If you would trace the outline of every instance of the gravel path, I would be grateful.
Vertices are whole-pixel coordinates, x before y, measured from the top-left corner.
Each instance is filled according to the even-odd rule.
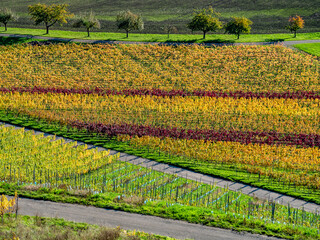
[[[123,41],[101,40],[97,40],[79,39],[57,38],[53,37],[39,36],[30,35],[14,34],[7,34],[1,33],[0,36],[5,37],[12,37],[21,38],[21,37],[33,39],[39,39],[55,41],[68,42],[92,43],[99,43],[120,44],[147,44],[158,45],[156,44],[165,45],[190,45],[197,44],[199,43],[194,43],[172,42],[145,42],[127,41]],[[236,43],[201,43],[201,45],[212,46],[233,45],[263,45],[282,44],[285,46],[291,46],[295,44],[306,43],[319,43],[320,41],[320,40],[302,40],[298,41],[285,41],[263,42],[258,42]]]
[[[271,191],[262,189],[257,187],[250,186],[242,183],[225,180],[220,178],[198,173],[178,167],[167,164],[154,161],[125,153],[120,153],[120,157],[119,160],[122,161],[149,168],[159,171],[171,174],[176,174],[180,177],[198,181],[205,183],[214,183],[220,187],[227,187],[231,190],[236,191],[241,191],[242,193],[262,199],[273,200],[279,204],[288,205],[288,202],[292,207],[299,208],[303,208],[307,211],[314,212],[320,210],[320,206],[314,203],[310,203],[299,199]],[[88,148],[98,148],[99,151],[107,150],[106,148],[95,146],[96,145],[87,144]],[[66,142],[75,141],[67,138],[57,136],[56,139],[64,139]],[[20,128],[22,127],[10,124],[5,124],[5,126],[13,126],[16,128]],[[110,150],[111,155],[119,153],[118,151]],[[78,145],[86,144],[80,141],[77,141]],[[35,131],[36,135],[44,132]],[[53,135],[52,134],[44,133],[45,136]],[[27,130],[31,129],[25,128]]]
[[[82,222],[104,226],[115,227],[119,226],[124,229],[136,230],[181,239],[189,238],[199,240],[267,240],[280,239],[278,238],[270,237],[254,234],[247,233],[243,232],[239,233],[235,231],[205,226],[197,224],[193,224],[182,221],[161,218],[152,216],[129,213],[121,211],[112,210],[74,204],[59,203],[47,201],[29,199],[25,198],[19,198],[19,214],[22,215],[63,218],[66,220],[77,222]]]

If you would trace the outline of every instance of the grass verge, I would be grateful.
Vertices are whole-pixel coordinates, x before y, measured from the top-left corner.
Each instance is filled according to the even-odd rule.
[[[6,214],[4,217],[4,223],[0,225],[0,239],[17,239],[17,238],[26,240],[33,239],[44,240],[53,239],[85,240],[89,239],[102,240],[106,239],[111,240],[121,239],[126,240],[135,240],[139,239],[150,240],[173,240],[173,238],[157,235],[153,235],[137,231],[129,231],[123,230],[119,227],[115,228],[110,228],[87,224],[85,223],[77,223],[57,218],[48,218],[37,216],[25,216],[19,215],[17,218],[15,214]]]
[[[50,30],[49,34],[45,34],[45,29],[13,28],[8,28],[8,31],[0,30],[0,34],[21,35],[28,35],[28,37],[36,39],[36,37],[64,38],[73,39],[101,40],[118,41],[126,41],[149,42],[175,42],[198,43],[219,43],[264,42],[279,42],[288,41],[311,40],[320,39],[320,32],[308,33],[298,33],[295,39],[292,34],[288,33],[274,34],[253,34],[241,35],[238,41],[235,35],[217,34],[208,34],[206,39],[202,39],[202,34],[171,34],[169,39],[166,34],[145,34],[131,33],[127,39],[125,33],[116,33],[92,32],[90,37],[88,37],[86,32],[67,31],[59,30]]]
[[[309,43],[305,44],[297,44],[293,46],[298,49],[308,53],[315,56],[320,57],[320,43]]]

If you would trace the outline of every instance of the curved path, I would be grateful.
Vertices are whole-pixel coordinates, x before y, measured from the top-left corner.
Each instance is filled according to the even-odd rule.
[[[34,39],[36,40],[39,39],[54,41],[69,42],[92,43],[96,44],[100,43],[119,44],[147,44],[158,45],[156,44],[163,45],[190,45],[197,44],[209,46],[213,46],[234,45],[263,45],[282,44],[285,46],[291,46],[295,44],[306,43],[320,43],[320,39],[318,40],[310,40],[288,41],[283,41],[257,42],[235,43],[196,43],[174,42],[145,42],[127,41],[123,41],[103,40],[99,40],[79,39],[61,38],[41,36],[32,35],[12,34],[6,34],[2,33],[1,32],[0,37],[9,37],[22,38],[20,37]]]
[[[237,182],[234,182],[211,176],[195,172],[178,167],[163,163],[161,163],[151,160],[132,155],[125,153],[120,153],[120,156],[119,160],[122,161],[127,162],[149,168],[159,171],[171,174],[176,174],[177,176],[193,180],[197,180],[198,182],[209,183],[207,184],[214,183],[220,187],[227,187],[231,190],[238,191],[251,196],[254,196],[260,199],[265,199],[272,200],[280,204],[285,205],[291,204],[289,205],[295,208],[303,208],[307,211],[314,212],[320,210],[320,206],[314,203],[310,203],[293,197],[287,196],[282,194],[241,183]],[[98,148],[99,151],[107,150],[106,148],[95,146],[96,145],[87,144],[88,148]],[[63,139],[67,142],[74,141],[74,140],[62,137],[56,136],[56,139]],[[21,128],[20,126],[12,125],[13,124],[1,123],[7,126],[12,126],[16,128]],[[118,151],[110,150],[111,155],[119,153]],[[85,143],[77,140],[77,144],[80,145],[85,144]],[[39,134],[44,132],[39,131],[35,131],[35,134]],[[53,134],[44,133],[44,136],[49,136]],[[31,130],[32,129],[24,128],[27,130]]]
[[[63,218],[68,221],[81,222],[103,226],[114,227],[120,226],[121,228],[135,230],[181,239],[189,238],[199,240],[268,240],[275,240],[280,238],[270,237],[242,232],[241,233],[230,230],[204,226],[197,224],[193,224],[182,221],[161,218],[152,216],[129,213],[121,211],[112,210],[74,204],[59,203],[47,201],[29,199],[25,198],[19,198],[19,214],[22,215]]]

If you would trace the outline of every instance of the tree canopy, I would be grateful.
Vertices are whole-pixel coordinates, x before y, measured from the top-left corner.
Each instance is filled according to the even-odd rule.
[[[217,17],[219,15],[212,8],[212,7],[207,8],[209,9],[204,9],[200,10],[196,13],[195,14],[190,23],[188,23],[187,27],[193,31],[202,31],[203,33],[203,39],[205,39],[206,33],[210,31],[211,31],[215,32],[217,29],[221,29],[222,28],[222,24]]]
[[[36,25],[43,23],[45,24],[47,32],[46,32],[48,35],[49,31],[49,27],[50,27],[57,23],[64,24],[62,23],[67,23],[67,19],[72,17],[74,15],[67,11],[68,4],[56,4],[48,5],[39,3],[37,4],[28,6],[29,12],[30,16],[31,14],[31,19],[34,20]]]
[[[237,37],[238,40],[240,38],[240,34],[246,33],[250,33],[252,23],[253,22],[248,19],[244,17],[233,17],[231,21],[228,22],[225,26],[225,32],[231,34],[235,34]]]
[[[5,31],[7,31],[7,26],[8,22],[12,21],[16,21],[18,18],[12,11],[11,9],[5,8],[4,9],[0,9],[0,23],[3,23],[5,27]]]
[[[143,20],[142,19],[140,15],[135,14],[128,10],[127,11],[123,11],[118,14],[116,20],[116,22],[118,29],[122,29],[126,31],[126,35],[128,38],[128,35],[129,31],[136,30],[143,30],[144,26]]]
[[[97,28],[99,29],[101,27],[100,22],[95,16],[95,15],[92,11],[89,13],[84,13],[80,15],[80,16],[76,21],[73,26],[75,27],[79,27],[83,26],[86,28],[88,35],[89,38],[90,36],[90,30],[93,28]]]
[[[295,17],[290,17],[289,20],[289,25],[286,26],[286,30],[287,29],[294,33],[294,37],[296,37],[296,34],[297,30],[302,29],[304,26],[304,21],[301,16],[296,15]]]

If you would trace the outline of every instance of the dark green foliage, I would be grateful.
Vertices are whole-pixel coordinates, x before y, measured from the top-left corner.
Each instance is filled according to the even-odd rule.
[[[239,17],[241,18],[235,17],[233,17],[231,21],[228,22],[225,26],[225,32],[231,34],[235,34],[237,37],[238,40],[240,38],[240,34],[246,33],[250,33],[252,23],[253,22],[248,19],[244,17]]]
[[[203,39],[205,39],[206,33],[210,31],[214,32],[217,30],[222,28],[222,24],[217,17],[218,14],[214,12],[214,11],[211,7],[207,9],[203,9],[197,12],[192,19],[188,24],[188,28],[192,30],[192,32],[197,31],[202,31],[203,33]]]

